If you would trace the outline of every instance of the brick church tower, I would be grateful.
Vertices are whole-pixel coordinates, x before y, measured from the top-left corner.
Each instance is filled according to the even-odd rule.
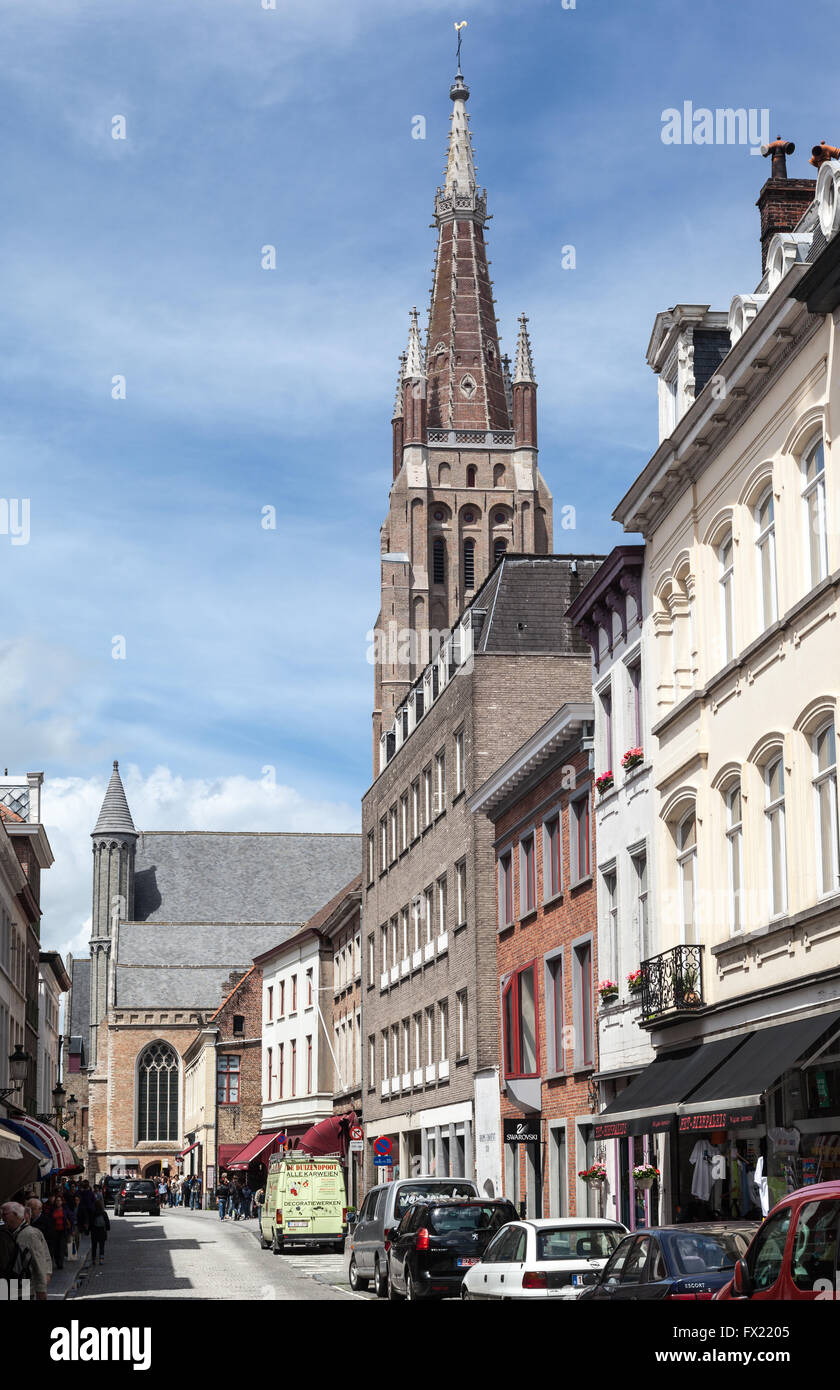
[[[445,182],[434,198],[438,240],[426,344],[422,344],[417,309],[412,309],[407,350],[401,355],[393,422],[393,477],[388,515],[381,531],[381,607],[376,630],[373,730],[374,772],[378,770],[378,740],[413,682],[504,553],[550,554],[553,541],[552,499],[537,464],[536,384],[525,315],[521,315],[513,375],[508,358],[501,355],[484,230],[487,214],[486,191],[478,188],[466,103],[470,95],[460,67],[449,94],[453,105]]]

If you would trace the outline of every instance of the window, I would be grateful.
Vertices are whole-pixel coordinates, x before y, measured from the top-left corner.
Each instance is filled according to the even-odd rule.
[[[307,1007],[311,1007],[314,1003],[313,992],[313,968],[308,968],[306,972],[306,995]]]
[[[504,986],[502,995],[503,1047],[505,1075],[511,1077],[537,1076],[538,1072],[537,1029],[536,964],[532,962],[511,974]]]
[[[606,977],[618,982],[620,968],[619,957],[618,918],[618,883],[616,870],[613,869],[603,874],[604,892],[606,907],[605,934],[606,940]]]
[[[405,851],[408,847],[409,833],[409,799],[407,793],[401,797],[400,806],[400,845],[401,851]]]
[[[642,710],[642,677],[641,658],[631,663],[627,667],[630,691],[630,723],[634,747],[643,747]]]
[[[591,875],[590,840],[590,809],[589,798],[588,794],[571,803],[571,809],[573,833],[573,867],[574,881],[578,882]]]
[[[468,1055],[468,1039],[467,1026],[468,1022],[467,1001],[467,990],[465,989],[456,993],[457,1011],[458,1041],[458,1049],[457,1054],[459,1058]]]
[[[297,1010],[297,974],[293,974],[291,977],[291,1013],[295,1013]]]
[[[138,1142],[174,1142],[179,1136],[178,1091],[178,1059],[170,1044],[158,1041],[148,1046],[141,1055],[138,1068]]]
[[[389,814],[390,828],[390,856],[391,862],[395,861],[398,854],[397,831],[397,809],[395,804],[390,810]]]
[[[411,795],[411,813],[412,817],[411,826],[412,840],[419,837],[421,828],[420,815],[420,786],[419,779],[412,782]]]
[[[423,1066],[422,1045],[422,1014],[418,1012],[413,1017],[414,1057],[414,1064],[415,1068],[419,1068]]]
[[[433,583],[441,585],[445,583],[446,575],[446,545],[443,537],[436,537],[433,544]]]
[[[683,944],[696,944],[696,859],[697,849],[695,812],[691,810],[681,821],[677,828],[677,860],[680,900],[682,938]]]
[[[284,1068],[285,1044],[281,1042],[278,1046],[277,1069],[278,1091],[278,1098],[282,1099],[284,1096]]]
[[[431,942],[433,938],[434,926],[434,888],[428,887],[424,893],[425,940],[427,944]]]
[[[459,729],[455,735],[455,791],[456,795],[464,791],[465,784],[464,767],[464,751],[465,747],[464,738],[464,729]]]
[[[297,1072],[297,1044],[296,1040],[292,1040],[290,1044],[290,1097],[296,1096]]]
[[[764,775],[766,804],[765,811],[767,825],[770,891],[770,916],[777,916],[785,912],[787,899],[786,866],[784,773],[782,758],[779,754],[767,764]]]
[[[498,858],[498,924],[500,928],[510,925],[513,921],[513,886],[512,853],[509,851]]]
[[[388,1062],[389,1060],[389,1033],[388,1029],[384,1029],[381,1034],[382,1048],[382,1074],[383,1080],[389,1079],[390,1074]]]
[[[446,929],[447,885],[446,875],[443,875],[436,883],[437,929],[438,935],[444,934]]]
[[[748,1268],[755,1290],[760,1291],[769,1289],[776,1283],[782,1270],[784,1253],[791,1216],[791,1207],[786,1207],[776,1214],[768,1217],[754,1238],[747,1259]]]
[[[536,873],[535,850],[535,837],[533,832],[519,839],[519,908],[520,916],[524,916],[534,910],[536,906]]]
[[[741,930],[743,925],[741,911],[742,875],[742,817],[741,788],[739,782],[728,789],[725,794],[728,852],[730,908],[730,928],[733,933]]]
[[[396,914],[390,920],[391,965],[392,968],[398,964],[400,959],[399,950],[399,919]]]
[[[466,901],[467,881],[467,872],[466,859],[459,861],[455,866],[456,886],[457,925],[465,925],[467,917],[467,905]]]
[[[466,471],[466,486],[473,489],[476,485],[476,479],[477,471],[475,465],[468,465]]]
[[[432,1065],[434,1061],[434,1006],[428,1006],[425,1010],[426,1034],[426,1065]]]
[[[382,817],[380,821],[380,871],[384,872],[387,866],[388,860],[387,817]]]
[[[562,888],[562,870],[560,824],[560,815],[556,813],[543,822],[543,901],[547,902],[558,895]]]
[[[306,1093],[311,1095],[313,1088],[313,1040],[311,1035],[306,1036]]]
[[[375,869],[375,839],[374,832],[372,831],[367,834],[367,880],[368,884],[372,883],[374,879]]]
[[[399,1054],[400,1036],[399,1024],[392,1024],[391,1034],[393,1075],[396,1077],[400,1075],[400,1058]]]
[[[651,947],[649,925],[647,854],[643,851],[631,857],[635,881],[636,905],[636,934],[639,962],[644,961],[651,956]]]
[[[285,1014],[285,981],[280,981],[279,986],[279,1017],[283,1017]]]
[[[217,1057],[217,1103],[222,1104],[239,1104],[240,1057],[236,1055],[226,1055],[222,1054]]]
[[[610,687],[601,692],[600,698],[604,735],[604,764],[603,771],[613,770],[613,732],[612,709],[612,696]]]
[[[381,924],[380,929],[381,965],[382,973],[388,969],[388,933],[387,924]]]
[[[577,1068],[592,1066],[594,1060],[592,953],[591,942],[587,941],[573,947],[573,996],[575,1020],[576,1059],[575,1064]]]
[[[475,542],[471,538],[464,541],[463,552],[463,565],[464,587],[465,591],[472,591],[475,587]]]
[[[820,895],[835,892],[840,885],[840,844],[838,840],[838,801],[835,729],[833,723],[824,727],[814,735],[813,742],[815,775],[813,780],[816,810],[818,851],[818,878]]]
[[[237,1014],[233,1016],[233,1036],[243,1036],[245,1032],[245,1016]]]
[[[443,1000],[438,1005],[438,1016],[440,1043],[440,1060],[445,1062],[448,1058],[448,1006],[447,1001]]]
[[[269,986],[267,989],[267,1021],[273,1021],[273,987]]]
[[[435,757],[435,801],[434,812],[436,816],[445,810],[446,794],[446,765],[445,752],[441,751]]]
[[[773,623],[778,616],[777,603],[774,512],[773,487],[769,487],[760,498],[755,508],[756,542],[758,562],[759,617],[763,629]]]
[[[369,1035],[368,1043],[369,1047],[368,1062],[368,1089],[375,1087],[375,1068],[376,1048],[375,1035]]]
[[[429,826],[432,821],[432,771],[430,766],[423,770],[423,802],[424,828]]]
[[[266,1100],[272,1101],[272,1079],[273,1057],[273,1051],[270,1047],[266,1053]]]
[[[409,931],[408,927],[409,919],[409,910],[407,905],[401,911],[400,917],[401,957],[404,960],[409,956]]]
[[[824,578],[828,572],[825,469],[823,441],[819,440],[805,455],[802,466],[803,480],[802,498],[804,503],[807,532],[808,577],[812,586]]]
[[[722,665],[727,663],[734,657],[734,548],[731,532],[728,532],[718,547],[718,558],[721,618],[721,653]]]
[[[505,538],[501,537],[497,537],[494,541],[493,554],[494,564],[498,564],[505,554],[507,549],[507,542]]]
[[[791,1256],[791,1275],[796,1288],[813,1292],[818,1280],[828,1280],[828,1287],[836,1298],[835,1263],[838,1252],[838,1224],[840,1220],[840,1201],[828,1199],[806,1203],[800,1210]]]
[[[548,1061],[550,1069],[555,1072],[562,1072],[566,1068],[564,1039],[563,996],[563,963],[562,950],[546,959],[546,1039],[548,1046],[549,1057]]]

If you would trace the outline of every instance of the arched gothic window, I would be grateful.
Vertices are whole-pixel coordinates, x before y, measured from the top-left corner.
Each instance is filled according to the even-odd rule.
[[[137,1084],[138,1141],[170,1142],[179,1139],[178,1093],[179,1073],[178,1058],[173,1048],[165,1042],[156,1041],[145,1049],[139,1060]]]
[[[436,584],[444,584],[446,579],[446,545],[443,537],[436,537],[433,544],[433,582]]]
[[[464,543],[463,559],[464,569],[464,586],[465,590],[470,591],[475,588],[475,563],[474,559],[475,543],[472,539],[467,539]]]
[[[507,549],[507,542],[505,538],[501,537],[497,537],[494,542],[494,564],[497,564],[505,554]]]

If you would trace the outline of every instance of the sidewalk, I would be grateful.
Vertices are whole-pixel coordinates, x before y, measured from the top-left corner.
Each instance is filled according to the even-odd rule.
[[[250,1233],[258,1243],[260,1239],[259,1222],[256,1217],[248,1218],[241,1218],[238,1222],[227,1216],[224,1223],[226,1227],[236,1227]],[[210,1218],[218,1223],[220,1220],[217,1207],[213,1206],[209,1208],[190,1210],[183,1207],[168,1209],[169,1214],[181,1213],[188,1217],[200,1216],[206,1219]]]
[[[65,1259],[62,1270],[54,1269],[47,1290],[47,1301],[65,1300],[70,1292],[88,1269],[90,1260],[90,1236],[81,1236],[78,1256],[76,1260]]]

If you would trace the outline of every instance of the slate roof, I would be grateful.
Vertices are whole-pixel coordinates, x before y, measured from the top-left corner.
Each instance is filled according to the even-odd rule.
[[[121,925],[114,1008],[196,1008],[217,1010],[224,984],[234,969],[249,970],[254,958],[294,934],[300,928],[300,922],[223,924],[193,923],[176,925],[127,923]]]
[[[587,655],[590,649],[576,627],[566,616],[569,606],[600,566],[604,557],[597,555],[558,555],[540,556],[508,555],[494,570],[469,607],[487,612],[476,649],[482,653],[563,653]]]
[[[137,834],[133,822],[118,769],[118,762],[114,761],[112,774],[94,830],[93,835],[116,833],[125,834]]]
[[[134,921],[138,922],[189,923],[284,922],[300,926],[358,872],[362,855],[360,834],[255,833],[187,831],[183,832],[140,832],[136,848]]]
[[[71,984],[69,1018],[69,1026],[66,1030],[69,1034],[82,1037],[85,1041],[89,1038],[90,1016],[90,969],[91,963],[89,958],[74,958],[70,966]]]

